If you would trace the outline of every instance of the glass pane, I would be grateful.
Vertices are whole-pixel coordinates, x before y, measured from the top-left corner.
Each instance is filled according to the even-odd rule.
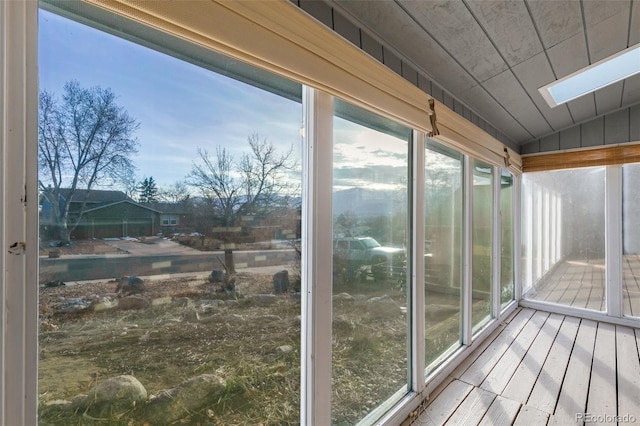
[[[348,425],[355,424],[366,416],[377,417],[408,392],[408,332],[406,247],[409,247],[408,202],[408,161],[410,129],[401,128],[388,120],[336,100],[334,124],[333,215],[334,227],[333,331],[332,388],[332,419],[335,424]]]
[[[299,423],[300,379],[300,170],[301,86],[284,98],[266,83],[279,80],[259,70],[251,71],[262,80],[257,88],[249,78],[241,82],[41,10],[40,15],[40,158],[41,206],[39,414],[42,424],[84,424],[98,418],[104,424],[292,424]],[[233,73],[234,61],[216,66]]]
[[[522,232],[532,240],[528,244],[534,248],[526,260],[529,264],[524,269],[525,273],[530,268],[534,271],[532,279],[533,287],[523,296],[531,299],[596,310],[605,310],[604,278],[605,274],[605,171],[604,167],[531,173],[523,175],[524,194],[532,194],[532,203],[524,206],[523,216],[530,218],[522,222],[528,227]]]
[[[638,213],[640,210],[640,163],[628,164],[623,166],[623,298],[624,315],[631,316],[640,317],[640,221]]]
[[[507,304],[514,299],[514,260],[513,243],[514,239],[513,226],[513,189],[514,179],[511,173],[503,169],[501,173],[501,187],[500,198],[501,220],[501,288],[500,299],[503,306]]]
[[[472,263],[472,331],[476,333],[492,316],[492,257],[493,189],[494,169],[491,165],[478,160],[473,160],[473,195],[472,218],[472,246],[473,250]]]
[[[427,146],[425,160],[425,340],[427,373],[432,370],[445,360],[447,355],[460,346],[461,320],[462,259],[463,167],[463,158],[461,154],[430,141]]]

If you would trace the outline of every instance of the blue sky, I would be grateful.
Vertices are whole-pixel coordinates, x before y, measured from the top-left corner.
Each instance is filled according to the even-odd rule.
[[[140,144],[139,152],[133,159],[138,169],[136,173],[137,181],[152,175],[160,187],[167,186],[186,177],[197,157],[197,148],[201,147],[214,154],[217,145],[225,146],[238,160],[247,146],[247,137],[256,132],[284,150],[292,145],[299,157],[302,112],[300,104],[228,78],[48,12],[41,10],[39,26],[39,88],[61,95],[65,82],[76,79],[83,87],[99,86],[111,89],[118,97],[117,103],[141,124],[136,136]]]
[[[197,148],[204,148],[215,156],[216,146],[224,146],[238,160],[248,147],[247,137],[255,132],[267,138],[283,151],[293,146],[296,157],[300,159],[302,112],[300,104],[185,62],[45,11],[41,10],[39,28],[39,88],[61,95],[66,81],[76,80],[84,87],[99,86],[110,89],[118,96],[117,103],[141,124],[136,136],[140,144],[139,153],[132,159],[137,167],[136,181],[152,175],[160,188],[169,186],[187,176],[197,158]],[[336,117],[334,123],[334,184],[336,190],[358,187],[389,190],[407,187],[408,142]]]

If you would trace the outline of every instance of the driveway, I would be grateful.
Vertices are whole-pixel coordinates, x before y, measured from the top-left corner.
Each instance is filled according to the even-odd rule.
[[[179,255],[202,254],[202,252],[161,237],[147,237],[142,240],[132,238],[128,239],[105,239],[104,242],[128,253],[132,255],[144,256],[149,255]]]

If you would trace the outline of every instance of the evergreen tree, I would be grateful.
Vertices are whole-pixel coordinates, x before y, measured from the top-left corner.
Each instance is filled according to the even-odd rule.
[[[157,202],[159,197],[159,192],[155,181],[153,177],[149,177],[140,182],[138,186],[139,197],[138,200],[139,202],[144,203]]]

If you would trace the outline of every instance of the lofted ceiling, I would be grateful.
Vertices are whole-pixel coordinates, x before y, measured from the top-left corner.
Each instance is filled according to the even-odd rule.
[[[390,46],[398,57],[432,80],[495,127],[514,143],[520,145],[588,120],[640,102],[640,74],[554,108],[550,108],[539,93],[538,88],[640,42],[640,0],[324,0],[329,5],[376,38],[386,47]]]

